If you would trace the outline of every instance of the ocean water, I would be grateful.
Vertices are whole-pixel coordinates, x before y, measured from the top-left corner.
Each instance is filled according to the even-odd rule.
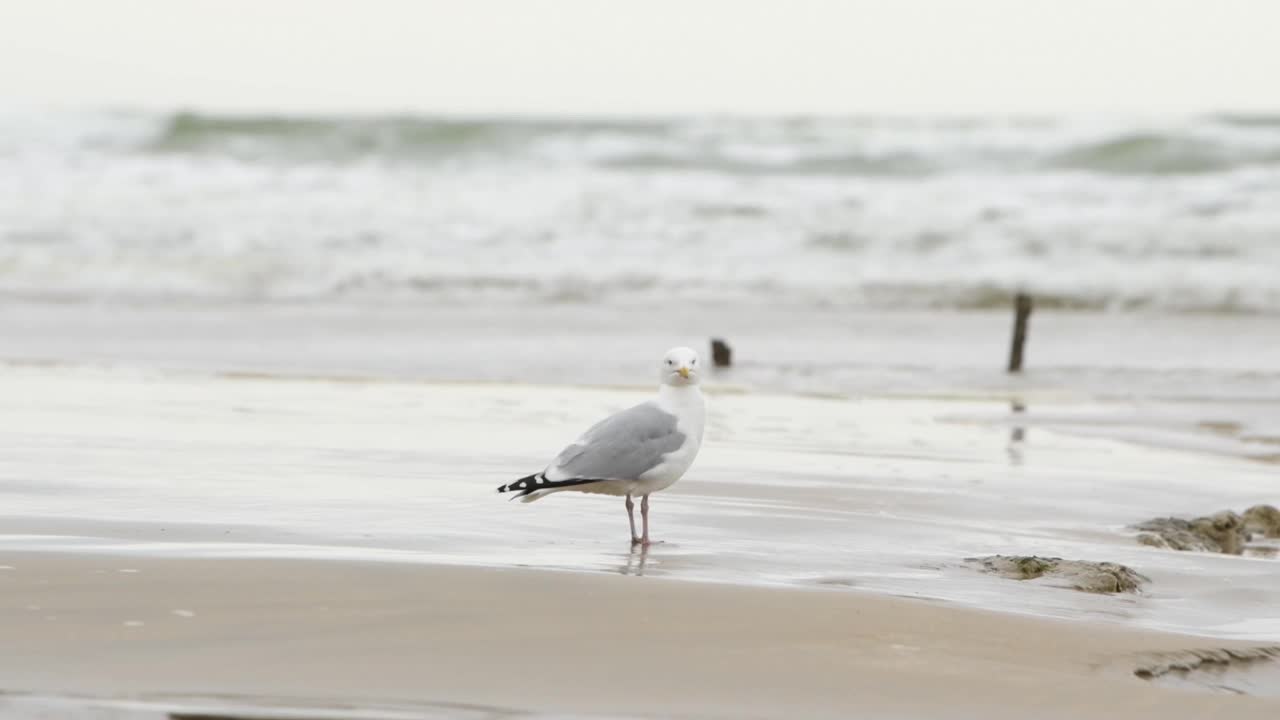
[[[729,305],[876,309],[1003,308],[1012,290],[1031,290],[1046,308],[1230,314],[1280,314],[1280,117],[1225,116],[1172,119],[703,118],[635,120],[474,119],[406,116],[290,117],[172,113],[11,111],[0,115],[0,294],[31,300],[81,301],[518,303],[524,305],[642,305],[658,299]]]
[[[1107,403],[1130,421],[1107,420],[1106,431],[1148,442],[1228,451],[1269,461],[1280,455],[1280,117],[936,119],[894,118],[479,119],[407,116],[256,116],[183,113],[9,111],[0,122],[0,361],[31,361],[429,380],[633,385],[647,383],[652,356],[679,342],[705,349],[708,336],[726,336],[738,353],[727,383],[774,392],[877,396],[1053,397]],[[1021,288],[1037,297],[1025,375],[1005,376],[1010,295]],[[1096,431],[1098,418],[1057,414],[1054,421]]]

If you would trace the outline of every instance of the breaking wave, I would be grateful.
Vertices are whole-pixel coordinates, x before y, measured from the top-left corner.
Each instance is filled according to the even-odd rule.
[[[1003,306],[1019,288],[1034,291],[1045,308],[1280,314],[1280,117],[1227,115],[1157,122],[1086,119],[695,118],[636,121],[585,119],[482,119],[408,116],[252,116],[189,113],[106,113],[0,116],[0,161],[16,171],[0,173],[0,294],[78,300],[100,298],[283,301],[374,299],[563,303],[640,302],[659,296],[730,302],[973,309]]]
[[[1239,168],[1280,166],[1280,118],[1262,115],[1224,115],[1166,123],[1033,119],[792,118],[774,119],[720,118],[643,120],[463,118],[404,115],[336,116],[230,115],[183,112],[166,115],[97,115],[86,118],[85,143],[99,148],[113,145],[102,130],[113,125],[117,148],[134,152],[226,156],[262,162],[349,162],[373,160],[414,164],[471,157],[579,164],[634,171],[673,170],[730,174],[799,174],[914,177],[953,172],[1016,172],[1077,171],[1127,175],[1225,172]]]

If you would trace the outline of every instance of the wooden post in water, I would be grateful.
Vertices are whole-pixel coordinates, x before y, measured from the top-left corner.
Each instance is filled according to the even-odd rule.
[[[730,367],[731,363],[731,350],[726,342],[718,338],[712,338],[711,343],[713,365],[718,368]]]
[[[1023,363],[1024,347],[1027,335],[1027,325],[1033,306],[1032,299],[1028,294],[1019,292],[1016,296],[1014,305],[1015,315],[1013,333],[1008,366],[1008,373],[1016,373],[1021,371]]]

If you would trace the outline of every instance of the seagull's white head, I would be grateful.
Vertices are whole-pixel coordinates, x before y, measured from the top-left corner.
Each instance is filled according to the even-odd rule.
[[[676,347],[666,352],[659,369],[660,379],[663,384],[674,386],[698,385],[700,367],[698,361],[698,354],[693,350],[686,347]]]

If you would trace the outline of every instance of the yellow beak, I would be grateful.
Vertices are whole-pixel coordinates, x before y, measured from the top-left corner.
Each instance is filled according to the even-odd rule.
[[[690,375],[690,368],[683,366],[678,368],[677,372],[681,375],[682,378],[688,379]]]

